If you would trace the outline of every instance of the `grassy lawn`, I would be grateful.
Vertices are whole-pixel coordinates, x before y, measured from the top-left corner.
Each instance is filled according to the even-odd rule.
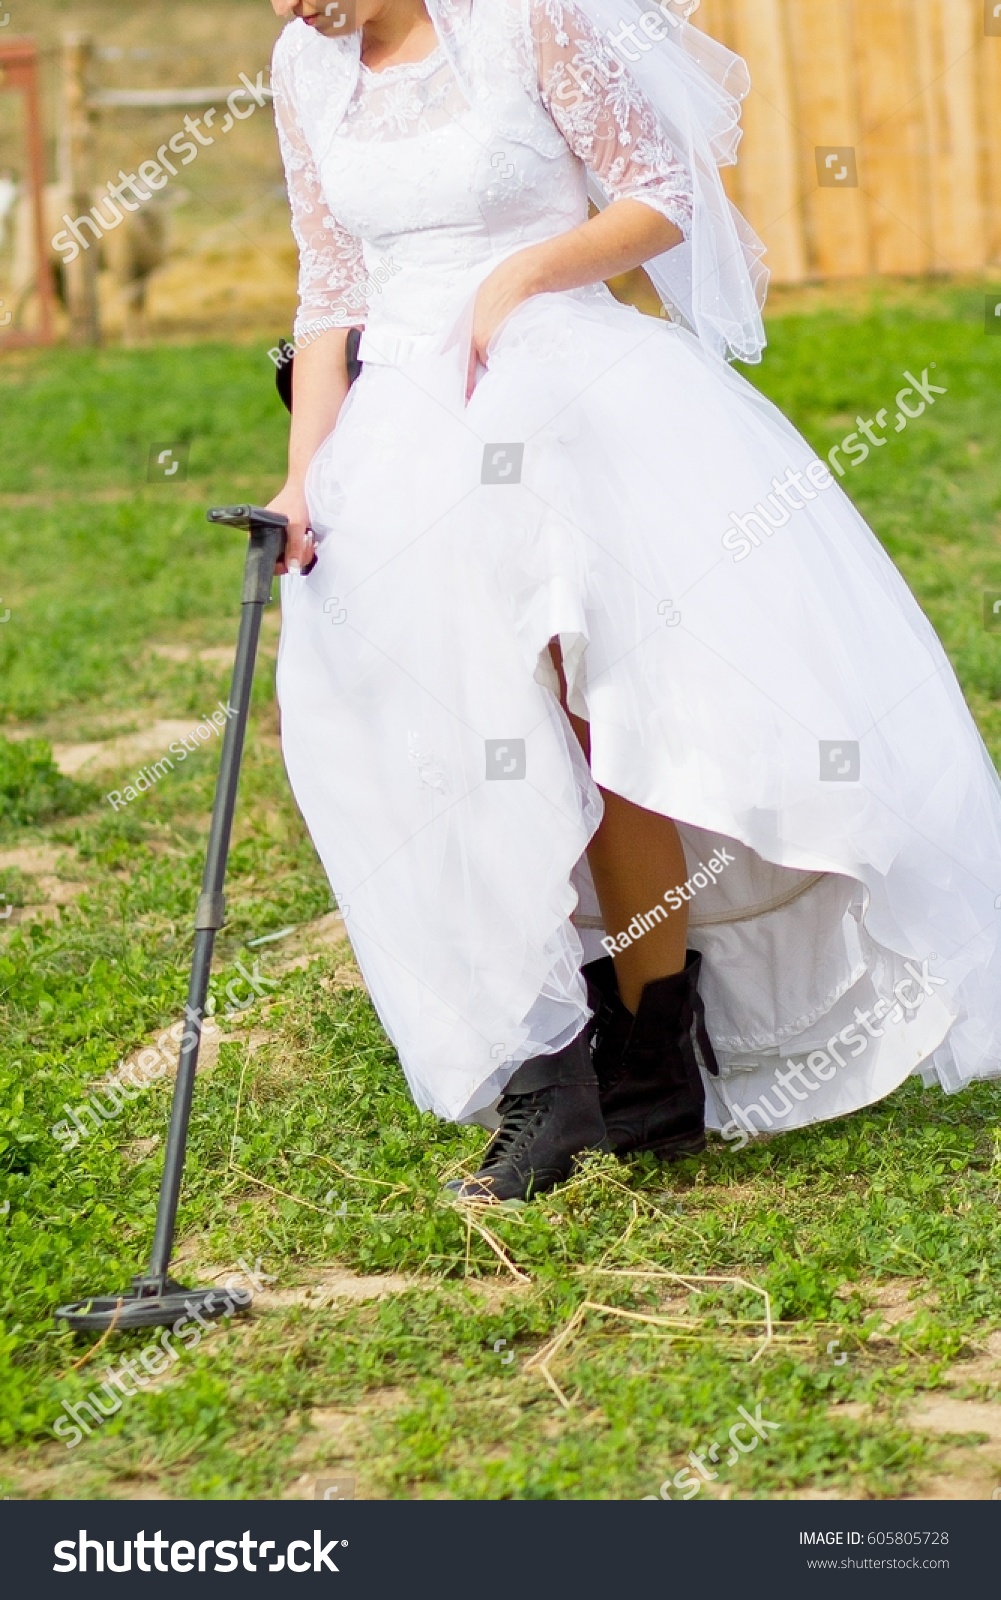
[[[1001,1482],[1001,1085],[949,1098],[911,1083],[868,1113],[734,1152],[721,1145],[673,1169],[597,1157],[559,1194],[500,1214],[480,1233],[440,1199],[440,1182],[477,1154],[487,1136],[416,1113],[338,929],[329,890],[286,788],[275,729],[272,615],[260,663],[214,987],[222,1014],[227,986],[256,970],[257,999],[221,1020],[199,1080],[180,1218],[179,1274],[189,1283],[239,1272],[241,1257],[267,1279],[253,1316],[218,1326],[69,1449],[52,1425],[151,1337],[116,1334],[100,1349],[53,1326],[52,1307],[90,1288],[122,1286],[144,1261],[151,1238],[170,1085],[166,1074],[72,1147],[52,1130],[180,1015],[219,742],[212,740],[122,810],[101,798],[139,770],[138,741],[156,724],[193,728],[226,695],[242,562],[241,536],[205,524],[207,504],[267,498],[280,482],[285,430],[263,350],[210,345],[10,355],[0,371],[5,444],[0,475],[0,729],[0,824],[0,1495],[38,1497],[275,1497],[312,1494],[315,1478],[354,1474],[359,1495],[412,1498],[638,1498],[646,1495],[755,1497],[986,1496]],[[983,285],[787,310],[772,322],[770,355],[754,377],[824,453],[927,368],[948,393],[845,479],[943,638],[995,760],[1001,759],[1001,634],[985,630],[983,592],[1001,589],[1000,341],[985,337]],[[149,447],[190,442],[187,479],[147,484]],[[81,744],[122,750],[118,767],[82,764]],[[761,1424],[729,1447],[742,1408]],[[684,1468],[700,1451],[707,1478]]]

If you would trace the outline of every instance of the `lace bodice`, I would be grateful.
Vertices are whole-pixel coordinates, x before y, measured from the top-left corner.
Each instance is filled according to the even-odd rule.
[[[323,39],[296,21],[279,38],[272,71],[276,115],[300,259],[298,336],[327,327],[366,324],[366,357],[392,359],[402,346],[423,344],[436,333],[464,288],[506,254],[574,227],[587,218],[587,172],[595,174],[610,197],[640,199],[689,233],[692,205],[688,174],[669,146],[655,116],[613,51],[576,7],[561,0],[489,0],[491,35],[478,41],[483,59],[506,52],[495,76],[506,70],[521,100],[516,113],[500,118],[487,90],[471,104],[443,42],[425,59],[375,72],[355,63],[353,80],[346,77],[343,43]]]

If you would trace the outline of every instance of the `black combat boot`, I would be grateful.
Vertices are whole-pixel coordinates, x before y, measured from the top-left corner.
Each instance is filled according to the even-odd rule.
[[[528,1197],[551,1189],[570,1176],[576,1157],[588,1150],[609,1150],[599,1103],[598,1088],[590,1052],[588,1028],[556,1054],[532,1058],[516,1070],[498,1104],[502,1122],[486,1149],[481,1167],[472,1178],[450,1182],[445,1187],[462,1201],[496,1201]]]
[[[705,1147],[704,1119],[705,1091],[699,1066],[715,1077],[719,1069],[706,1028],[702,1001],[697,986],[702,955],[688,950],[684,971],[646,984],[635,1016],[627,1010],[619,995],[613,960],[610,956],[588,964],[583,969],[592,1008],[591,1041],[601,1106],[612,1151],[619,1157],[647,1150],[666,1160],[698,1152]]]

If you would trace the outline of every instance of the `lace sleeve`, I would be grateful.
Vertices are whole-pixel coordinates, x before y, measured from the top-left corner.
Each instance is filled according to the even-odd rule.
[[[631,77],[620,55],[575,5],[559,0],[529,0],[532,35],[539,91],[544,106],[571,149],[599,181],[611,199],[633,198],[652,206],[689,237],[692,224],[692,185],[686,168],[673,151],[655,113]]]
[[[325,328],[359,326],[365,322],[367,305],[366,275],[360,242],[337,222],[326,205],[316,165],[296,114],[289,72],[277,53],[271,69],[274,111],[291,210],[292,231],[299,251],[299,302],[294,331],[296,336]]]

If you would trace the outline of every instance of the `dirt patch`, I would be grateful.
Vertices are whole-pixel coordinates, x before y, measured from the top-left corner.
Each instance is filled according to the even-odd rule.
[[[994,1332],[975,1341],[971,1357],[957,1362],[946,1371],[942,1388],[922,1396],[899,1420],[909,1432],[942,1441],[942,1447],[933,1468],[922,1475],[913,1494],[901,1498],[919,1500],[961,1500],[1001,1498],[1001,1332]],[[885,1284],[853,1286],[883,1315],[885,1329],[909,1319],[921,1306],[933,1303],[935,1297],[921,1290],[920,1280],[895,1280]],[[864,1426],[871,1423],[877,1413],[870,1404],[849,1402],[830,1407],[831,1420],[850,1419]],[[953,1442],[971,1436],[981,1436],[978,1443]],[[877,1332],[870,1341],[877,1346],[886,1342]],[[962,1393],[973,1389],[972,1398]]]
[[[5,898],[0,899],[0,933],[27,922],[58,919],[61,907],[69,904],[87,889],[86,883],[59,876],[57,867],[71,865],[75,859],[72,851],[47,845],[33,845],[0,852],[0,870],[16,871],[29,881],[24,890],[26,904],[10,907]]]
[[[11,869],[19,871],[31,876],[42,874],[55,874],[60,860],[73,860],[73,852],[64,846],[55,846],[47,844],[24,846],[0,852],[0,870]]]
[[[924,1396],[908,1409],[900,1421],[912,1433],[941,1439],[983,1435],[981,1443],[946,1445],[933,1470],[924,1475],[910,1499],[991,1499],[995,1490],[1001,1491],[1001,1399],[992,1398],[1001,1395],[1001,1330],[971,1341],[973,1355],[952,1365],[944,1375],[943,1387]],[[843,1299],[856,1292],[882,1317],[882,1327],[887,1331],[913,1317],[920,1309],[935,1305],[936,1296],[918,1279],[897,1279],[886,1282],[846,1285],[838,1294]],[[848,1417],[864,1425],[874,1418],[871,1405],[849,1403],[830,1408],[831,1418]],[[889,1341],[878,1332],[870,1338],[875,1346]],[[962,1391],[975,1390],[974,1397],[967,1398]]]
[[[253,1285],[246,1273],[231,1266],[207,1265],[199,1262],[199,1240],[191,1239],[184,1242],[174,1254],[173,1269],[184,1266],[202,1282],[231,1284],[238,1290],[248,1287],[253,1289],[253,1312],[262,1314],[297,1307],[320,1309],[336,1305],[359,1304],[414,1290],[440,1291],[444,1288],[458,1289],[460,1282],[415,1274],[358,1274],[335,1263],[317,1266],[307,1281],[282,1288],[268,1287],[267,1262],[253,1266],[260,1279]],[[513,1297],[531,1293],[535,1285],[498,1277],[494,1279],[465,1279],[460,1286],[472,1293],[490,1312],[502,1309]]]
[[[919,1280],[894,1280],[869,1288],[868,1295],[870,1305],[881,1312],[884,1327],[893,1327],[914,1317],[920,1309],[932,1307],[935,1303],[935,1296],[920,1286]]]
[[[360,1303],[402,1293],[413,1288],[435,1288],[440,1286],[436,1280],[398,1274],[358,1275],[342,1268],[331,1268],[307,1284],[277,1291],[265,1289],[254,1295],[254,1310],[264,1312],[296,1306],[318,1309],[338,1303]]]
[[[268,1260],[253,1262],[249,1257],[235,1264],[206,1263],[200,1256],[201,1240],[190,1236],[176,1249],[171,1271],[182,1267],[201,1284],[231,1286],[238,1291],[249,1288],[253,1291],[253,1314],[280,1311],[296,1306],[318,1309],[339,1303],[362,1303],[417,1288],[440,1289],[441,1279],[389,1273],[367,1275],[357,1274],[332,1262],[316,1267],[307,1281],[281,1288],[274,1288]],[[248,1268],[253,1268],[254,1280],[248,1274]]]
[[[235,645],[219,646],[201,648],[179,644],[156,644],[149,647],[148,653],[151,657],[168,660],[177,663],[185,663],[193,660],[201,663],[228,666],[233,664],[235,652]],[[263,642],[260,648],[262,653],[272,653],[273,647],[269,642]]]
[[[120,1148],[124,1159],[129,1164],[135,1165],[146,1159],[155,1150],[162,1144],[161,1136],[152,1136],[147,1138],[133,1140]]]
[[[254,1309],[262,1311],[281,1310],[291,1306],[319,1309],[338,1304],[361,1303],[413,1290],[441,1291],[442,1281],[434,1278],[400,1274],[358,1275],[342,1268],[332,1268],[306,1284],[286,1290],[255,1292]],[[531,1293],[535,1285],[498,1278],[494,1280],[465,1280],[463,1285],[491,1312],[502,1310],[513,1297]]]
[[[881,1333],[887,1333],[897,1325],[912,1319],[921,1309],[933,1309],[937,1303],[937,1298],[924,1281],[917,1278],[896,1278],[883,1281],[862,1280],[856,1283],[846,1283],[837,1290],[837,1299],[848,1302],[857,1297],[869,1311],[880,1313],[880,1328],[872,1337],[874,1343],[881,1343]]]
[[[994,1493],[1001,1489],[1001,1470],[993,1470],[987,1467],[980,1471],[973,1470],[968,1462],[957,1459],[954,1472],[947,1470],[934,1477],[929,1477],[913,1495],[900,1497],[912,1501],[954,1500],[959,1501],[1001,1499],[1001,1493]],[[946,1457],[944,1465],[948,1466],[950,1458]]]
[[[168,1501],[174,1498],[150,1477],[137,1476],[133,1479],[106,1484],[101,1478],[97,1489],[87,1474],[85,1465],[75,1459],[75,1452],[67,1452],[64,1445],[36,1447],[30,1452],[12,1454],[0,1459],[0,1481],[10,1486],[12,1500],[77,1500],[90,1497],[130,1501]]]
[[[316,955],[348,944],[348,937],[345,923],[339,911],[332,911],[294,930],[280,945],[280,952],[274,970],[277,975],[305,968]],[[365,986],[348,950],[343,969],[348,986]],[[331,981],[339,983],[338,970]]]
[[[993,1387],[995,1393],[1001,1391],[1001,1331],[996,1331],[976,1341],[973,1347],[975,1353],[969,1358],[955,1364],[948,1372],[949,1381],[967,1387],[973,1385]]]
[[[924,1500],[1001,1499],[1001,1400],[967,1399],[956,1391],[973,1386],[1001,1395],[1001,1332],[995,1332],[978,1341],[973,1358],[954,1364],[945,1375],[946,1387],[922,1398],[906,1415],[905,1424],[915,1432],[933,1436],[960,1437],[973,1434],[983,1436],[980,1443],[950,1446],[912,1498]]]
[[[6,1454],[0,1458],[0,1482],[9,1486],[12,1492],[9,1498],[29,1500],[64,1497],[60,1491],[67,1491],[72,1467],[75,1476],[76,1468],[64,1445],[49,1444]]]
[[[402,1388],[389,1388],[375,1392],[354,1409],[315,1408],[309,1415],[310,1430],[296,1446],[291,1460],[308,1468],[290,1484],[280,1498],[287,1500],[328,1499],[366,1499],[375,1498],[363,1468],[359,1469],[356,1460],[360,1440],[372,1421],[406,1405],[408,1396]]]
[[[952,1435],[981,1434],[986,1436],[985,1444],[1001,1447],[1001,1404],[977,1402],[937,1394],[928,1397],[909,1413],[908,1420],[910,1425],[918,1431]]]
[[[842,1402],[830,1408],[829,1414],[833,1420],[846,1419],[862,1422],[871,1422],[873,1414],[873,1409],[870,1403],[864,1402]]]
[[[248,1032],[237,1030],[226,1032],[216,1029],[203,1033],[199,1049],[198,1074],[213,1070],[218,1064],[221,1047],[225,1044],[244,1044],[249,1054],[253,1054],[272,1037],[270,1033],[259,1029]],[[176,1075],[181,1046],[172,1044],[166,1076],[169,1081]]]
[[[178,720],[157,720],[138,732],[99,742],[53,745],[53,758],[60,771],[66,776],[87,778],[104,771],[136,767],[149,758],[160,759],[168,756],[171,743],[190,735],[198,719]]]
[[[32,922],[58,919],[62,908],[72,903],[87,887],[86,883],[69,881],[47,876],[36,879],[38,902],[33,900],[21,907],[15,907],[5,924],[11,927]]]

